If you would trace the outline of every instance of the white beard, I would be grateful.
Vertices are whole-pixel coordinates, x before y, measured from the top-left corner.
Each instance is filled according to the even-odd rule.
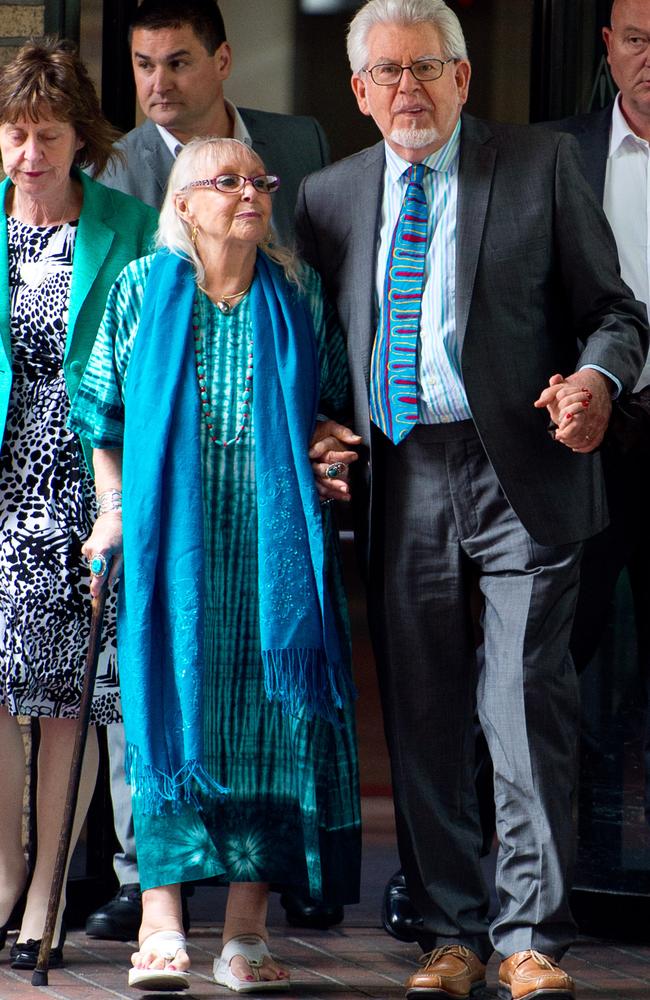
[[[390,135],[390,140],[395,144],[405,149],[419,149],[432,145],[438,141],[440,137],[439,129],[433,128],[399,128],[392,131]]]

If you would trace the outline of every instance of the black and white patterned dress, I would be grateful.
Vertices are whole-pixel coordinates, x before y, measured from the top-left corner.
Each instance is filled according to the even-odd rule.
[[[10,217],[8,223],[13,385],[0,457],[0,702],[13,714],[42,717],[74,718],[78,711],[89,631],[90,609],[88,570],[80,548],[92,529],[95,490],[76,436],[66,428],[69,406],[63,369],[76,223],[37,228]],[[92,718],[94,723],[108,723],[120,719],[116,665],[114,595],[107,602],[102,655],[99,663]]]

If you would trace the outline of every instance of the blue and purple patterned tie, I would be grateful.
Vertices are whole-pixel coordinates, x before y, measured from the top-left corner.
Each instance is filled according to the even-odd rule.
[[[422,183],[426,168],[423,164],[413,164],[407,172],[408,184],[389,250],[380,319],[371,359],[370,414],[372,421],[396,444],[405,438],[418,418],[417,391],[417,361],[424,273],[427,250],[427,202]]]

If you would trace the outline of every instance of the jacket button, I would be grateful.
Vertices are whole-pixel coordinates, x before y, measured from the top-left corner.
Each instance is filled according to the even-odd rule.
[[[80,361],[75,361],[71,363],[70,368],[71,373],[75,374],[79,374],[82,370],[82,365]]]

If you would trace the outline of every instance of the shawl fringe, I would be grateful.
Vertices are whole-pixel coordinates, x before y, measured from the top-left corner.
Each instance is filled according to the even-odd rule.
[[[200,806],[199,795],[222,799],[228,796],[230,790],[217,782],[197,759],[186,760],[177,772],[171,775],[145,763],[138,747],[131,743],[127,743],[125,757],[125,772],[127,784],[131,786],[132,794],[140,800],[143,813],[149,815],[160,815],[168,811],[177,812],[184,804],[191,804],[196,807]]]
[[[277,648],[262,650],[265,689],[268,700],[278,702],[285,713],[294,716],[302,715],[310,720],[319,715],[337,727],[340,723],[338,712],[344,704],[355,699],[356,691],[349,672],[332,665],[323,649],[297,648]]]

